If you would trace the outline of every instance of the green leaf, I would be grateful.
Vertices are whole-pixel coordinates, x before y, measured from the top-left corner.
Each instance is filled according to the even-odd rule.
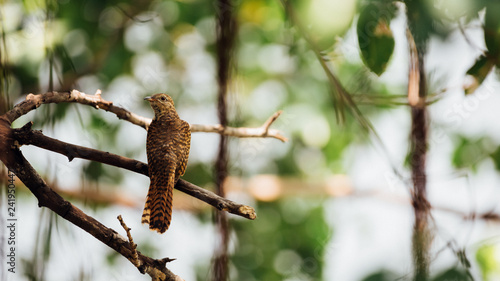
[[[494,245],[483,245],[477,250],[476,255],[476,259],[482,274],[483,280],[488,280],[488,276],[493,273],[498,273],[500,270],[499,262],[495,254],[496,250]]]
[[[466,74],[470,77],[472,81],[465,87],[465,94],[467,95],[473,93],[482,83],[487,76],[491,71],[494,65],[494,63],[488,56],[482,55],[476,61],[472,67],[468,70]]]
[[[477,171],[477,165],[489,156],[489,153],[485,149],[485,144],[484,144],[487,140],[483,138],[477,139],[472,139],[472,140],[462,136],[459,136],[458,144],[455,147],[452,157],[452,163],[455,168],[469,168],[473,171]]]
[[[390,21],[394,16],[395,10],[393,5],[389,2],[378,1],[374,1],[369,3],[363,8],[358,20],[357,27],[358,42],[359,44],[363,61],[368,68],[377,75],[381,75],[385,70],[388,62],[393,52],[395,43],[392,31],[389,26]]]

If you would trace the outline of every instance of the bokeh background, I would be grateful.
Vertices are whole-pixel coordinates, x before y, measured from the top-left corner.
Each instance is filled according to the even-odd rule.
[[[290,139],[285,143],[275,139],[229,139],[229,177],[225,185],[228,198],[256,207],[258,217],[254,222],[230,215],[230,280],[409,280],[413,275],[411,236],[414,218],[410,198],[411,183],[408,160],[411,119],[407,98],[408,64],[405,6],[402,2],[320,0],[292,1],[298,17],[344,88],[351,94],[364,119],[354,118],[351,109],[335,107],[331,83],[310,45],[290,19],[280,0],[237,0],[233,6],[238,28],[228,105],[230,126],[257,127],[279,109],[284,112],[272,126]],[[155,92],[167,92],[174,98],[180,117],[193,124],[217,124],[216,33],[217,8],[214,1],[190,0],[132,1],[0,0],[0,39],[1,93],[12,107],[30,93],[76,89],[91,95],[101,88],[103,98],[147,118],[154,115],[143,98]],[[495,16],[495,1],[439,0],[415,4],[429,20],[422,28],[430,36],[426,64],[430,101],[430,132],[428,156],[428,189],[432,210],[431,280],[500,280],[500,232],[498,203],[500,199],[500,109],[500,86],[496,70],[470,71],[476,60],[489,49],[484,39],[485,7]],[[167,267],[186,280],[210,280],[212,259],[219,240],[211,206],[176,191],[172,226],[166,234],[158,235],[139,223],[149,182],[147,177],[98,163],[77,159],[70,162],[63,156],[30,146],[21,148],[28,160],[61,195],[101,222],[124,235],[116,216],[120,213],[130,228],[140,251],[155,258],[177,258]],[[36,199],[21,183],[16,181],[18,226],[18,273],[7,273],[2,261],[1,280],[149,280],[129,262],[86,233],[46,209],[38,209]],[[145,130],[100,110],[76,104],[45,105],[14,122],[13,127],[19,127],[30,121],[45,134],[64,141],[115,153],[146,162]],[[220,136],[212,133],[194,133],[185,179],[210,190],[214,189],[214,165]],[[370,50],[359,44],[360,21],[369,21],[373,13],[366,12],[370,2],[388,8],[381,49]],[[2,192],[1,224],[6,222],[5,192]],[[369,62],[360,54],[362,50],[382,59]],[[367,130],[362,120],[372,123],[374,130]],[[1,231],[3,248],[6,231]]]

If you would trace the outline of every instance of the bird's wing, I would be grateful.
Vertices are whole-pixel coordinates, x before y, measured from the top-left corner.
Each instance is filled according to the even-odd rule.
[[[185,173],[189,155],[191,135],[190,126],[186,121],[181,120],[181,124],[179,132],[179,135],[177,139],[177,144],[178,150],[176,154],[178,159],[176,174],[176,180]]]

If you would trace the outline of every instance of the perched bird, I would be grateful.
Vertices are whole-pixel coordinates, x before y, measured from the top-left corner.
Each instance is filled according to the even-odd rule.
[[[190,126],[186,121],[180,119],[176,111],[172,98],[168,95],[160,93],[144,99],[150,102],[150,105],[154,111],[155,115],[148,129],[146,147],[149,170],[150,184],[148,193],[142,217],[142,223],[148,223],[150,229],[163,234],[168,228],[171,222],[173,190],[176,182],[185,172],[189,154],[191,137]]]

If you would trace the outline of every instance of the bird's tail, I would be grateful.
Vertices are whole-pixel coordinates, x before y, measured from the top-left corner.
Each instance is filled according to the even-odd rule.
[[[149,228],[156,231],[160,233],[164,233],[169,227],[171,221],[172,211],[172,207],[173,187],[167,186],[155,187],[151,184],[149,189],[147,198],[142,217],[142,223],[149,224]]]

